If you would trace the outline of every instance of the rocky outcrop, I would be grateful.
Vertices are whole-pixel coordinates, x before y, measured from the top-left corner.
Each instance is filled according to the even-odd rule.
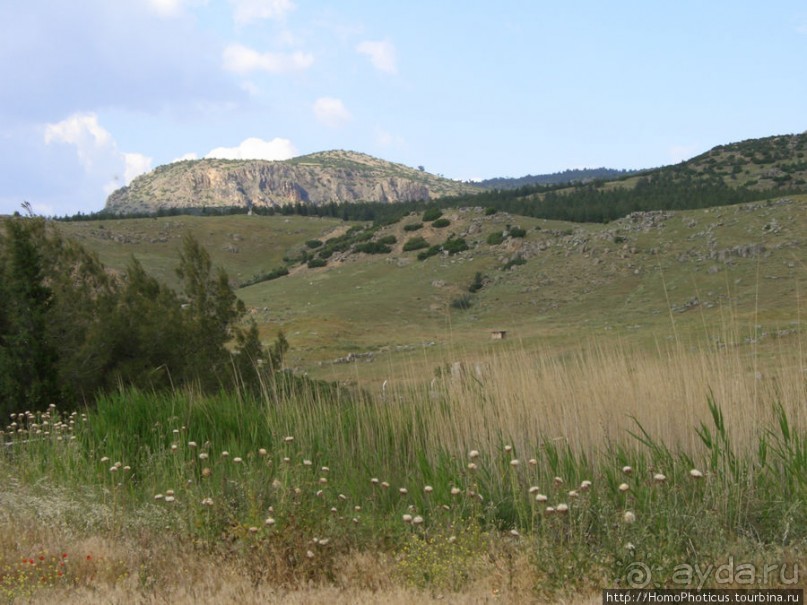
[[[135,179],[130,185],[111,193],[106,204],[106,210],[115,213],[155,212],[166,208],[258,207],[281,206],[292,204],[323,204],[334,202],[378,201],[387,203],[432,199],[437,197],[479,191],[477,187],[429,174],[424,171],[388,162],[363,154],[344,151],[330,151],[284,161],[236,160],[204,160],[179,162],[160,167]]]

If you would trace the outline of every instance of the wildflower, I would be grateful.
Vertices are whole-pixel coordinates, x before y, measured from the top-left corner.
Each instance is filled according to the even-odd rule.
[[[322,538],[324,539],[319,539],[317,543],[320,546],[325,546],[329,543],[330,539],[326,538]]]
[[[347,496],[341,493],[339,494],[338,495],[338,499],[344,501],[348,500],[347,499]]]
[[[623,547],[627,550],[632,552],[635,551],[635,545],[629,542]]]
[[[694,479],[701,479],[703,478],[703,474],[700,470],[696,469],[693,469],[689,471],[689,473],[690,477]]]
[[[178,435],[180,431],[177,429],[173,429],[173,434]]]
[[[203,452],[198,455],[200,460],[204,460],[208,459],[209,455],[207,453]]]
[[[623,514],[623,519],[624,523],[628,524],[632,524],[635,523],[636,519],[635,513],[631,511],[625,511]]]
[[[352,517],[352,521],[354,524],[358,524],[359,522],[358,518],[354,517],[353,519]]]
[[[633,468],[630,466],[625,466],[622,468],[622,472],[627,475],[631,475],[633,471]]]
[[[110,461],[109,457],[103,456],[100,461],[102,463],[106,463]]]
[[[275,519],[271,517],[267,517],[264,523],[267,526],[273,526],[275,523]]]
[[[587,491],[591,488],[592,484],[593,483],[589,480],[584,480],[583,482],[582,480],[580,487],[579,486],[580,491]]]
[[[123,467],[123,469],[126,473],[127,472],[131,471],[131,467],[128,465],[127,465]]]
[[[557,475],[554,479],[554,482],[556,486],[559,486],[563,484],[564,482],[562,478],[558,476]]]
[[[415,525],[421,525],[424,521],[423,517],[418,515],[413,518],[412,519],[412,524]]]
[[[535,494],[539,492],[540,488],[537,486],[531,486],[528,491],[528,493],[533,494]]]
[[[626,483],[621,483],[618,488],[620,492],[626,492],[630,490],[630,486]]]
[[[456,536],[450,536],[447,541],[449,542],[447,543],[452,543],[456,542]]]
[[[174,496],[166,495],[164,499],[165,502],[167,503],[171,503],[175,502],[175,498]]]
[[[362,509],[360,505],[355,505],[354,507],[354,511],[356,512],[360,512]]]
[[[531,466],[537,466],[538,462],[535,458],[531,458],[528,460],[528,464]]]
[[[264,457],[266,456],[268,452],[267,451],[265,448],[260,448],[258,451],[259,456]]]
[[[235,457],[233,460],[234,463],[238,464],[242,463],[242,458],[240,457]]]
[[[547,515],[551,515],[555,513],[555,508],[550,506],[546,507],[545,511]]]
[[[172,489],[170,489],[166,491],[166,496],[174,496],[175,494],[174,490]]]
[[[316,556],[315,555],[311,550],[307,550],[306,554],[307,558],[312,559]]]
[[[250,526],[252,527],[249,527],[248,531],[253,534],[258,532],[258,528],[254,526]]]
[[[324,465],[321,469],[322,472],[324,473],[328,473],[330,471],[329,467],[325,466]]]
[[[424,491],[426,494],[430,494],[433,492],[433,488],[431,485],[428,485],[424,486]]]
[[[472,460],[478,458],[480,454],[479,455],[479,451],[475,450],[471,450],[468,455]]]
[[[319,498],[320,497],[322,497],[324,493],[323,490],[318,490],[315,495]]]
[[[461,491],[460,489],[456,487],[452,487],[450,491],[451,495],[454,496],[458,495],[462,492]]]
[[[379,483],[379,479],[374,477],[370,480],[373,485],[377,485]]]
[[[320,477],[318,481],[321,485],[327,484],[328,481],[326,477]]]
[[[210,476],[212,474],[212,470],[208,467],[204,467],[202,470],[202,476],[206,478]]]
[[[178,445],[174,443],[175,444],[172,444],[170,448],[172,452],[176,452],[178,448]]]
[[[306,466],[312,466],[312,461],[307,459],[304,459],[303,461],[303,465]]]
[[[408,491],[407,488],[403,487],[402,486],[399,490],[399,493],[402,495],[407,495]]]
[[[473,471],[474,471],[477,469],[477,465],[474,463],[472,462],[467,465],[468,470]]]
[[[389,489],[390,485],[388,482],[385,481],[381,483],[381,487],[385,489]]]
[[[510,453],[512,450],[513,449],[511,445],[504,445],[506,446],[504,448],[505,452]]]
[[[413,518],[412,515],[408,514],[403,514],[402,516],[402,520],[406,523],[408,524],[412,522]]]
[[[159,493],[154,496],[154,500],[156,500],[158,501],[163,499],[164,498],[163,494]]]
[[[200,502],[204,506],[212,507],[214,504],[213,498],[207,497]]]
[[[510,535],[517,538],[520,537],[520,533],[516,529],[513,529],[510,531]]]
[[[283,460],[284,463],[290,463],[291,461],[292,460],[288,457],[284,457]]]
[[[115,473],[118,471],[118,467],[113,465],[113,466],[110,467],[109,472],[111,473]]]
[[[289,443],[295,440],[293,436],[287,436],[285,437],[284,438],[284,442]]]
[[[333,507],[331,507],[330,511],[331,513],[336,514],[338,512],[337,508]]]
[[[519,466],[520,462],[518,459],[514,459],[510,461],[510,465],[514,468]]]
[[[568,512],[569,508],[567,504],[563,503],[559,503],[555,508],[556,512],[563,514]]]
[[[221,456],[222,458],[226,458],[229,457],[229,452],[225,450],[221,452]]]
[[[188,447],[192,449],[197,447],[197,443],[194,441],[189,441],[188,443]]]
[[[570,499],[574,499],[578,497],[578,493],[576,490],[572,490],[568,492],[568,496]]]
[[[654,473],[653,480],[657,483],[662,483],[666,481],[666,476],[660,473],[656,473],[655,475]]]

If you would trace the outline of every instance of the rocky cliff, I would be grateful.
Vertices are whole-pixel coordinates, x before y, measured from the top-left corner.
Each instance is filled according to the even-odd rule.
[[[281,161],[207,159],[169,164],[136,178],[131,184],[112,193],[106,201],[106,210],[115,213],[155,212],[160,209],[175,208],[279,206],[301,203],[314,204],[367,201],[394,202],[430,199],[443,196],[478,191],[474,186],[432,175],[422,170],[384,161],[368,155],[346,151],[328,151]]]

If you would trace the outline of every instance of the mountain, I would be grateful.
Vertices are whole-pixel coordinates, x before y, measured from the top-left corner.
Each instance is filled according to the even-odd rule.
[[[302,203],[318,205],[333,202],[349,202],[370,201],[393,202],[423,200],[478,191],[474,186],[434,175],[421,170],[386,161],[361,153],[340,150],[316,153],[282,161],[204,159],[178,162],[162,166],[133,180],[131,184],[112,193],[107,199],[105,211],[114,214],[149,213],[168,208],[256,207],[279,206]]]
[[[502,177],[487,179],[475,182],[475,184],[483,188],[496,189],[513,189],[531,185],[555,185],[569,183],[585,183],[597,180],[613,180],[637,174],[643,171],[635,170],[624,170],[604,168],[569,169],[559,172],[549,174],[531,175],[516,178]]]

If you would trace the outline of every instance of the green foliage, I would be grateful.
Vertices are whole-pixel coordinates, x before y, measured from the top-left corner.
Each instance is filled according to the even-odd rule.
[[[503,232],[497,231],[489,234],[486,240],[487,244],[492,245],[498,245],[502,243],[505,238]]]
[[[451,307],[458,310],[466,310],[470,308],[472,304],[472,300],[470,294],[464,294],[452,300],[450,304]]]
[[[403,229],[408,232],[420,230],[423,226],[423,222],[419,222],[415,223],[411,223],[404,225]]]
[[[438,254],[442,251],[442,245],[434,245],[421,252],[417,254],[417,259],[422,261],[427,259]]]
[[[314,239],[306,241],[306,246],[311,249],[316,249],[322,246],[323,242],[317,239]]]
[[[513,258],[504,264],[501,268],[502,271],[506,271],[511,269],[512,267],[526,264],[526,260],[522,256],[518,255]]]
[[[238,287],[245,287],[259,283],[276,279],[290,274],[288,268],[284,266],[285,267],[278,267],[268,272],[256,275],[251,278],[240,283]]]
[[[422,219],[425,222],[430,222],[434,221],[438,219],[442,216],[442,212],[439,208],[435,207],[431,207],[424,212]]]
[[[369,254],[386,254],[391,252],[391,248],[386,244],[376,241],[370,241],[362,243],[354,245],[354,251]]]
[[[450,225],[451,224],[449,220],[450,219],[443,218],[439,218],[432,223],[433,228],[444,228]]]
[[[497,208],[489,206],[490,207],[485,208],[485,216],[490,216],[495,214],[498,212]]]
[[[397,238],[393,235],[388,235],[380,238],[375,241],[378,243],[384,245],[393,245],[397,243]]]
[[[312,258],[307,263],[307,268],[318,268],[323,267],[327,265],[327,260],[324,258]]]
[[[517,227],[513,227],[508,232],[509,236],[515,238],[524,238],[527,233],[525,229]]]
[[[473,294],[481,290],[484,286],[484,278],[481,272],[476,272],[473,280],[469,286],[468,291]]]
[[[183,289],[179,295],[150,276],[134,257],[120,277],[112,277],[97,258],[75,242],[63,238],[42,219],[14,217],[3,222],[4,236],[0,237],[0,412],[25,401],[29,409],[41,409],[52,403],[92,402],[99,393],[130,385],[161,390],[191,384],[210,390],[230,385],[240,371],[242,385],[258,378],[245,370],[258,359],[264,359],[279,367],[281,349],[264,351],[253,323],[241,328],[245,307],[237,298],[223,269],[214,270],[208,254],[190,235],[184,238],[177,271]]]
[[[430,247],[428,243],[423,237],[419,236],[410,239],[405,242],[403,246],[403,251],[405,252],[418,250]]]
[[[451,237],[443,243],[442,248],[445,251],[450,255],[454,255],[469,249],[466,240],[463,238],[457,238]]]

